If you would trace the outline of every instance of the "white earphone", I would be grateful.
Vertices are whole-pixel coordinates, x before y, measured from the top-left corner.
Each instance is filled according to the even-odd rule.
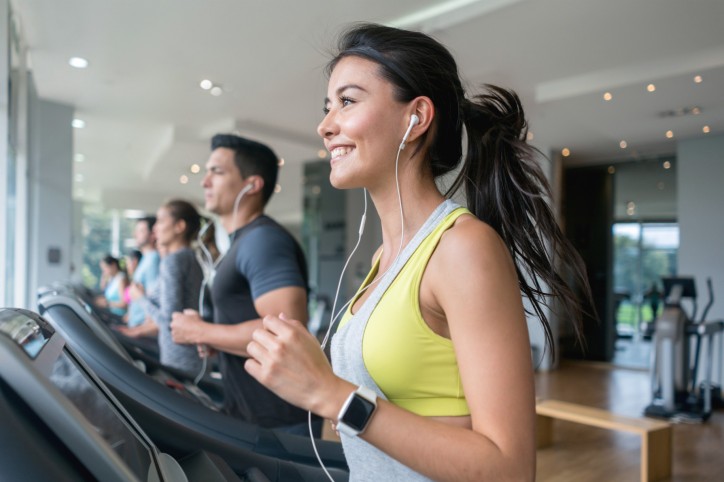
[[[253,189],[254,185],[255,184],[252,183],[248,184],[241,190],[237,196],[238,197],[242,196],[252,189]]]
[[[413,127],[419,123],[419,118],[417,115],[413,114],[410,119],[410,122],[408,127],[402,139],[400,146],[400,150],[404,149],[406,144],[405,144],[410,134]]]

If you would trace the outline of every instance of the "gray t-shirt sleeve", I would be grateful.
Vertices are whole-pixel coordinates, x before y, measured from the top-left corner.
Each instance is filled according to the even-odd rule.
[[[237,268],[247,279],[250,287],[252,299],[256,299],[264,294],[276,289],[293,286],[298,287],[305,287],[306,283],[299,262],[299,255],[295,241],[286,232],[266,226],[261,226],[245,235],[242,249],[238,249],[236,260]]]

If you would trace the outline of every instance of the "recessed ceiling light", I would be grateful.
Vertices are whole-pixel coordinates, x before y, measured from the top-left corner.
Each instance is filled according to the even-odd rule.
[[[277,193],[281,192],[282,188],[280,184],[276,184],[274,190],[275,193]]]
[[[222,88],[219,86],[212,86],[210,90],[210,94],[214,96],[220,96],[223,92]]]
[[[605,92],[603,96],[603,97],[605,101],[609,101],[612,100],[612,94],[609,92]]]
[[[196,174],[200,172],[200,168],[199,164],[192,164],[190,168],[191,173]]]
[[[181,175],[179,179],[179,182],[182,184],[186,184],[190,181],[189,180],[188,176],[184,175]]]
[[[285,165],[285,160],[284,158],[280,158],[278,161],[278,166],[282,167],[283,166]]]
[[[671,162],[669,161],[664,161],[662,165],[663,168],[667,170],[671,168]]]
[[[88,67],[89,63],[85,58],[77,57],[73,57],[69,59],[69,65],[75,68],[82,69]]]
[[[609,174],[614,174],[615,172],[615,167],[613,166],[609,166],[607,170]]]
[[[84,121],[80,119],[73,119],[72,123],[72,127],[80,129],[85,127],[85,121]]]
[[[710,131],[710,127],[708,125],[704,125],[702,129],[703,133],[709,133]]]
[[[647,85],[647,91],[650,92],[654,92],[656,89],[655,85],[651,83]]]
[[[81,153],[76,153],[74,156],[74,158],[75,162],[80,163],[84,162],[85,160],[85,155]]]
[[[674,134],[672,130],[668,130],[665,135],[666,135],[667,138],[673,138]]]
[[[213,86],[213,82],[207,79],[205,79],[200,82],[200,87],[205,90],[208,90],[212,88]]]
[[[564,157],[566,157],[570,156],[570,150],[567,148],[563,148],[561,152]]]
[[[320,149],[317,154],[320,159],[325,159],[327,156],[327,151],[323,149]]]
[[[695,83],[701,83],[703,79],[702,79],[701,75],[695,75],[693,79]]]
[[[700,114],[701,113],[701,109],[698,107],[693,107],[691,110],[691,114],[696,115]]]
[[[619,144],[621,149],[623,149],[627,148],[627,142],[625,140],[621,140]]]
[[[532,131],[528,131],[526,135],[526,140],[528,141],[532,141],[534,138],[534,133]]]

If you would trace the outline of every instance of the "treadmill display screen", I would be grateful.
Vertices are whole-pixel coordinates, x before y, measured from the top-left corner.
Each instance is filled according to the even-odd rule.
[[[55,362],[50,378],[54,385],[69,399],[103,439],[105,439],[116,453],[136,475],[141,480],[148,480],[150,467],[152,463],[152,454],[149,446],[124,419],[122,414],[117,410],[98,386],[84,375],[82,369],[78,367],[64,349]]]
[[[4,332],[22,348],[30,358],[35,359],[43,347],[49,339],[36,322],[21,314],[16,314],[11,310],[4,312],[5,316],[0,324],[0,331]]]

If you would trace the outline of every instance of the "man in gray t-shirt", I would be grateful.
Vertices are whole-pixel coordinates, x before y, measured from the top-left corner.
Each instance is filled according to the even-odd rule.
[[[268,146],[233,135],[216,135],[212,141],[212,152],[206,166],[203,182],[206,209],[216,214],[227,233],[231,233],[231,245],[225,256],[218,264],[212,279],[213,323],[206,323],[195,310],[174,314],[171,326],[174,342],[203,345],[219,351],[225,394],[225,409],[229,413],[264,427],[286,427],[289,431],[305,433],[307,413],[282,400],[247,374],[244,365],[247,355],[246,349],[254,331],[261,326],[263,316],[283,313],[290,318],[307,323],[307,281],[306,265],[299,245],[290,234],[270,218],[264,215],[264,208],[275,189],[278,172],[278,158]]]

